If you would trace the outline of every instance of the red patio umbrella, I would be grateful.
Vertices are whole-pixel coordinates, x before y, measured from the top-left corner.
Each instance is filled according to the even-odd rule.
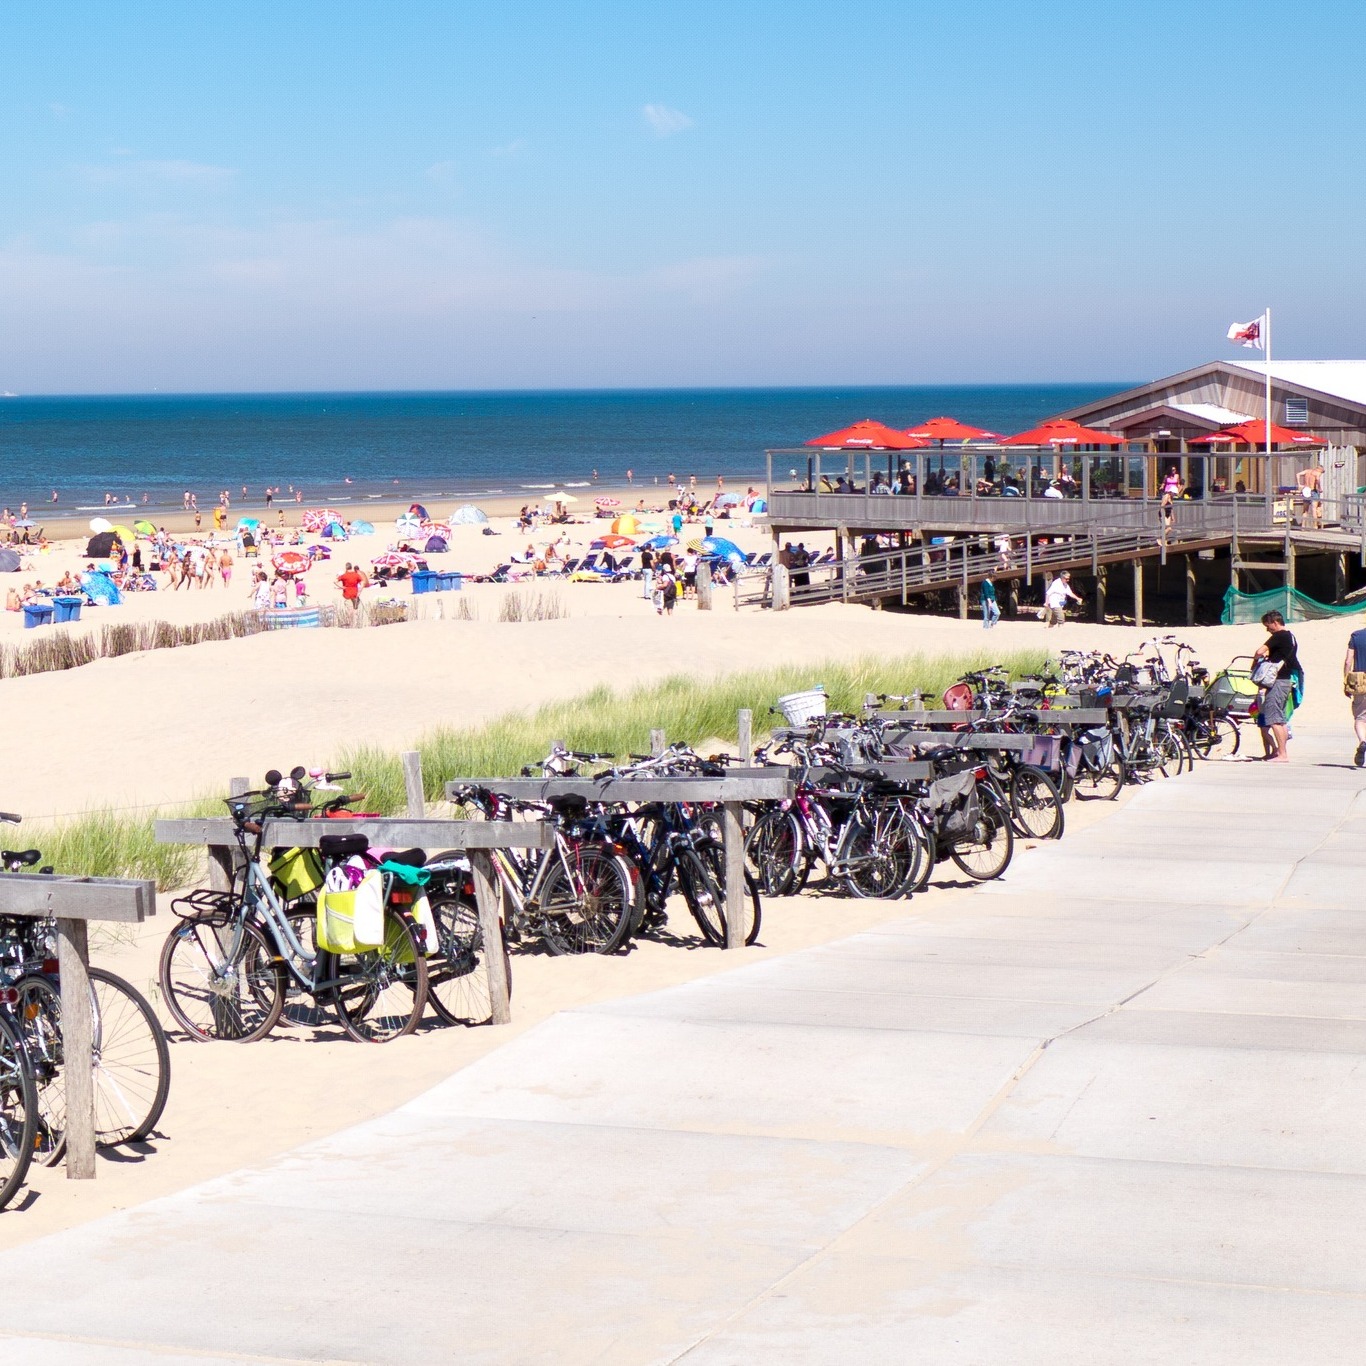
[[[1039,447],[1051,445],[1103,445],[1116,446],[1124,443],[1125,438],[1106,432],[1087,428],[1070,419],[1053,419],[1043,423],[1034,429],[1005,438],[999,443],[1003,446],[1018,446]]]
[[[949,441],[959,442],[995,438],[997,434],[965,424],[951,417],[937,417],[912,427],[907,433],[908,436],[942,442]]]
[[[827,448],[864,449],[886,449],[899,450],[926,447],[929,442],[889,427],[885,424],[871,419],[864,419],[846,428],[806,441],[807,446]]]
[[[1250,420],[1204,436],[1193,438],[1191,444],[1245,444],[1256,447],[1263,446],[1266,440],[1266,425],[1264,421]],[[1311,433],[1291,429],[1271,423],[1271,440],[1274,445],[1327,445],[1326,440]]]

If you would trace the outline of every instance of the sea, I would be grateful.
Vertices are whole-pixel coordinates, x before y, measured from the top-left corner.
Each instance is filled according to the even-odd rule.
[[[188,491],[206,508],[226,489],[237,504],[246,485],[248,503],[259,503],[270,486],[284,503],[301,490],[305,504],[363,504],[369,500],[413,498],[471,500],[491,496],[536,498],[550,488],[586,489],[632,481],[643,487],[696,477],[699,487],[759,484],[765,475],[765,450],[797,448],[809,439],[868,417],[902,429],[935,416],[949,416],[1003,434],[1129,386],[1116,384],[508,392],[422,392],[30,397],[0,397],[0,503],[16,511],[26,501],[32,519],[100,512],[106,507],[180,508]]]

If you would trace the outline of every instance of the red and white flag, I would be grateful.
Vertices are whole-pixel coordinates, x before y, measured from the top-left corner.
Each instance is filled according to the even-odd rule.
[[[1263,331],[1265,315],[1246,323],[1235,323],[1230,326],[1227,333],[1227,340],[1240,343],[1246,348],[1264,349]]]

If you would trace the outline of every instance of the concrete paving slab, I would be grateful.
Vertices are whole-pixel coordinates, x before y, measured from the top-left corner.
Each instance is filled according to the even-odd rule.
[[[1366,982],[1358,985],[1318,981],[1184,974],[1163,980],[1145,991],[1136,1003],[1148,1010],[1197,1011],[1289,1016],[1324,1019],[1366,1020]]]
[[[1361,1021],[1221,1012],[1165,1010],[1144,1010],[1140,998],[1132,1004],[1085,1024],[1084,1035],[1089,1040],[1233,1050],[1366,1054],[1366,1024]]]
[[[984,890],[984,895],[1010,896],[1020,891],[1035,892],[1048,891],[1057,896],[1086,895],[1171,903],[1220,903],[1239,907],[1270,902],[1297,870],[1295,864],[1281,857],[1270,861],[1198,859],[1172,860],[1155,850],[1143,856],[1125,851],[1111,856],[1057,856],[1046,861],[1034,859]],[[1327,894],[1327,881],[1313,884],[1314,893],[1322,900]],[[1346,893],[1340,887],[1336,893],[1340,902]]]
[[[1311,1172],[1366,1174],[1366,1076],[1359,1059],[1346,1054],[1140,1045],[1100,1037],[1089,1039],[1085,1029],[1054,1042],[984,1125],[982,1136],[1010,1144],[1033,1143],[1076,1155],[1131,1160],[1295,1169]]]

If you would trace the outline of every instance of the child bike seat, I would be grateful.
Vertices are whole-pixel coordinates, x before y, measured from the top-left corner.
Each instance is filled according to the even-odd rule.
[[[336,835],[324,835],[320,837],[318,846],[320,854],[326,859],[339,860],[365,853],[369,847],[368,837],[362,833],[349,833]]]

